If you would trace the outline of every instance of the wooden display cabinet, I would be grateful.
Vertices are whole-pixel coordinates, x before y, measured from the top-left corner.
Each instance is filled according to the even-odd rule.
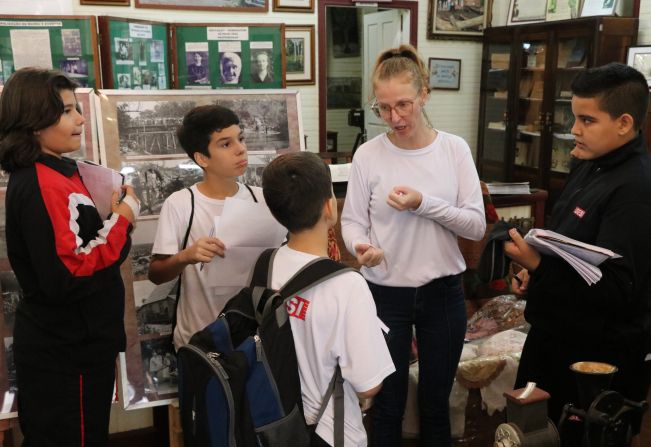
[[[490,28],[484,32],[480,103],[477,164],[481,179],[485,181],[529,181],[531,187],[549,190],[548,214],[559,195],[570,167],[570,152],[574,145],[571,129],[574,121],[571,109],[571,81],[581,69],[602,65],[611,62],[625,62],[628,47],[636,43],[639,19],[624,17],[589,17],[578,19],[537,24]]]

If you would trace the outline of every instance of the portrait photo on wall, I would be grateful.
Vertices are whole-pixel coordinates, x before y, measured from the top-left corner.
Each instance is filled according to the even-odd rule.
[[[115,57],[117,65],[124,65],[133,64],[133,47],[132,43],[129,39],[125,38],[115,38],[115,49],[116,53]]]
[[[274,81],[273,72],[273,63],[270,55],[271,49],[252,49],[250,63],[251,81],[254,83],[270,83]]]
[[[334,58],[360,57],[359,28],[358,23],[357,8],[328,8],[328,19],[330,26],[330,30],[327,35],[332,36],[332,53]]]
[[[79,29],[62,29],[61,32],[62,43],[63,51],[63,55],[67,57],[82,56],[81,34]]]
[[[151,62],[164,62],[164,44],[162,40],[152,40],[150,43],[150,58]]]
[[[209,85],[210,83],[208,51],[192,51],[186,53],[187,75],[187,81],[189,85]]]
[[[223,52],[219,53],[220,80],[222,85],[235,85],[240,83],[240,78],[242,67],[241,53],[228,51],[230,52]]]

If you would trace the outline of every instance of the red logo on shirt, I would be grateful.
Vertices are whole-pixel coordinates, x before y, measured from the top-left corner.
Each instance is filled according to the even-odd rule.
[[[586,212],[586,211],[581,208],[577,206],[574,210],[573,212],[577,217],[582,218],[583,218]]]
[[[295,296],[287,302],[287,311],[289,316],[298,318],[302,320],[305,320],[310,301],[307,300],[298,296]]]

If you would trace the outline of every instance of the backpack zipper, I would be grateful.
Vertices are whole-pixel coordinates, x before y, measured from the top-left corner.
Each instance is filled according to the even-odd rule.
[[[221,356],[221,354],[217,352],[205,352],[199,348],[190,344],[186,344],[179,349],[187,349],[189,350],[207,363],[219,380],[224,390],[229,408],[229,420],[228,427],[229,447],[235,447],[236,445],[234,433],[234,419],[233,414],[234,404],[234,400],[228,381],[229,377],[223,366],[217,361]]]

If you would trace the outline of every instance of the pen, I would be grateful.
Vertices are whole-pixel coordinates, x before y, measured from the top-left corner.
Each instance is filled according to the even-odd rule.
[[[210,231],[208,237],[212,237],[214,236],[214,232],[215,230],[214,226],[213,226]],[[203,261],[200,266],[200,271],[203,271],[205,263]]]

